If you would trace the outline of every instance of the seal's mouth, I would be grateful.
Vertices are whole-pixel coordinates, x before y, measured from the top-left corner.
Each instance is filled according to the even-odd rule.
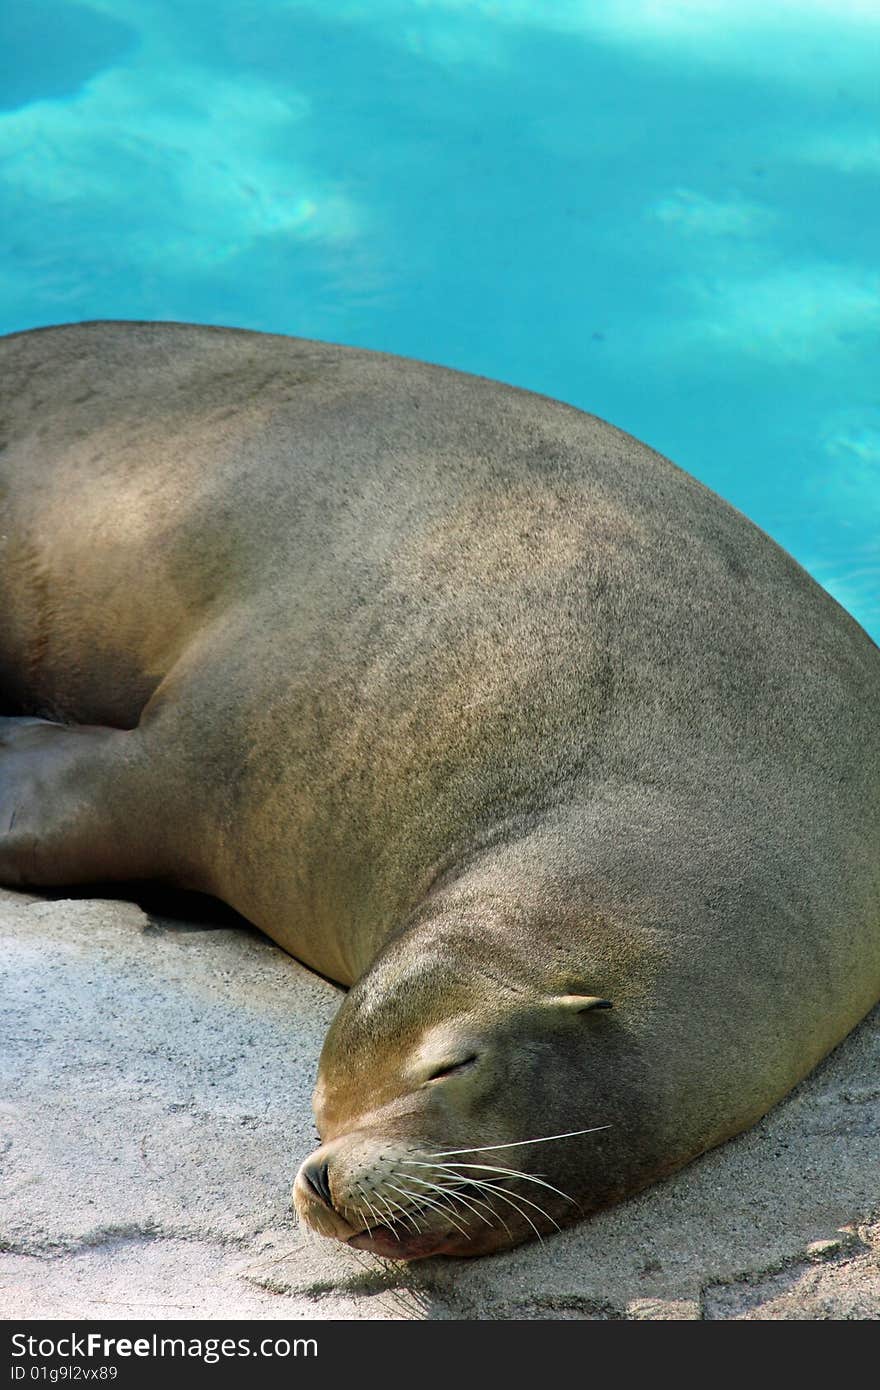
[[[362,1229],[346,1239],[345,1243],[353,1249],[362,1250],[387,1258],[407,1261],[439,1253],[461,1238],[459,1232],[453,1229],[429,1230],[418,1230],[418,1219],[431,1216],[428,1206],[414,1206],[396,1220],[375,1223]]]
[[[452,1252],[461,1253],[461,1237],[454,1232],[427,1233],[416,1237],[410,1232],[402,1236],[389,1228],[376,1227],[371,1231],[366,1230],[350,1238],[346,1243],[351,1248],[368,1252],[384,1258],[400,1261],[409,1261]]]
[[[401,1217],[372,1225],[347,1238],[345,1243],[352,1248],[366,1251],[388,1259],[406,1261],[446,1254],[465,1256],[485,1253],[488,1234],[494,1236],[490,1243],[495,1245],[498,1234],[509,1233],[509,1227],[503,1222],[504,1232],[487,1215],[491,1210],[482,1191],[474,1184],[460,1183],[455,1190],[483,1202],[484,1213],[474,1206],[469,1209],[459,1205],[448,1213],[448,1224],[438,1229],[421,1231],[417,1229],[419,1218],[443,1219],[427,1205],[412,1205]]]

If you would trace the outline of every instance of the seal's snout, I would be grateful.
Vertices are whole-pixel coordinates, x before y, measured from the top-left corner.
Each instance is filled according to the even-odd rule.
[[[333,1203],[329,1183],[329,1163],[318,1156],[313,1155],[302,1164],[301,1173],[303,1180],[317,1197],[328,1206],[332,1207]]]
[[[334,1203],[330,1182],[330,1165],[325,1149],[319,1148],[303,1162],[297,1174],[292,1193],[293,1205],[298,1214],[310,1226],[324,1235],[346,1241],[358,1228],[351,1226],[339,1206]]]

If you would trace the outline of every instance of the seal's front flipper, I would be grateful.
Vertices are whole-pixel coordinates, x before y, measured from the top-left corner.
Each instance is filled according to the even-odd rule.
[[[145,767],[139,732],[92,726],[59,724],[40,719],[4,717],[0,719],[0,883],[8,886],[69,884],[93,881],[172,876],[161,852],[161,829],[149,824],[141,809]]]

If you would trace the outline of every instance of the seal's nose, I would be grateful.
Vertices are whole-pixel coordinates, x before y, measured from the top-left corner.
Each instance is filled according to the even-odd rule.
[[[314,1194],[325,1204],[329,1207],[333,1206],[329,1183],[329,1164],[320,1158],[314,1157],[302,1163],[301,1174]]]
[[[345,1165],[335,1164],[335,1153],[328,1158],[325,1149],[319,1148],[301,1164],[296,1176],[292,1193],[293,1206],[299,1218],[322,1235],[329,1236],[345,1241],[357,1233],[359,1228],[350,1224],[345,1215]],[[331,1186],[329,1166],[334,1161],[334,1183],[342,1205],[341,1211],[335,1206]]]

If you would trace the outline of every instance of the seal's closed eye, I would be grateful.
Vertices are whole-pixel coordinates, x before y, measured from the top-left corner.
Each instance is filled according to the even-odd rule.
[[[431,1082],[444,1078],[454,1072],[460,1071],[476,1062],[479,1054],[473,1053],[461,1059],[442,1065],[433,1071],[425,1080]]]
[[[599,997],[575,994],[556,997],[549,1001],[551,1006],[561,1008],[572,1012],[579,1013],[595,1009],[610,1009],[614,1007],[611,1001]]]

